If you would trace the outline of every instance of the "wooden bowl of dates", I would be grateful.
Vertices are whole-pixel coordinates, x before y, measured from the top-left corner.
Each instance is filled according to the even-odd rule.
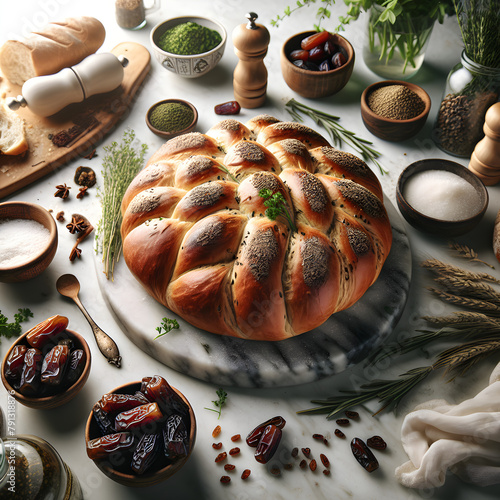
[[[431,100],[428,94],[422,87],[405,81],[393,80],[386,80],[370,84],[363,92],[361,98],[361,114],[364,125],[373,135],[386,141],[397,142],[406,140],[417,134],[423,127],[427,119],[431,106]],[[385,116],[374,111],[369,105],[370,97],[375,91],[379,92],[383,88],[391,88],[395,89],[402,86],[417,95],[420,100],[418,109],[414,112],[413,100],[405,94],[398,97],[400,93],[392,95],[386,91],[386,95],[381,95],[379,105],[384,111]],[[387,108],[384,107],[384,100],[388,103]]]
[[[5,225],[2,238],[6,238],[4,245],[9,240],[16,249],[8,247],[1,252],[4,257],[9,256],[4,265],[4,259],[0,257],[0,281],[7,283],[21,282],[34,278],[47,268],[54,258],[58,244],[58,237],[57,228],[53,217],[46,209],[39,205],[33,203],[13,201],[0,203],[0,224],[7,223],[11,225],[10,230]],[[18,224],[19,237],[23,237],[25,233],[19,233],[30,229],[39,233],[38,228],[48,230],[48,235],[42,235],[37,239],[38,234],[26,234],[26,246],[21,239],[17,244],[5,231],[16,231],[15,224]],[[31,221],[33,228],[19,225],[27,222]],[[13,256],[11,252],[17,252]]]
[[[140,487],[150,486],[162,482],[176,473],[187,461],[195,444],[196,434],[196,419],[191,405],[181,392],[170,386],[163,377],[157,375],[152,377],[144,377],[142,381],[132,382],[118,387],[105,395],[95,404],[86,424],[85,435],[87,454],[104,474],[113,480],[125,486]]]
[[[285,42],[281,50],[281,68],[283,77],[288,86],[300,95],[307,98],[319,98],[335,94],[345,87],[351,76],[355,60],[355,52],[350,42],[340,35],[326,32],[305,31],[294,35]]]
[[[76,332],[67,329],[68,319],[57,315],[46,320],[32,328],[18,338],[9,349],[2,363],[1,378],[6,389],[17,401],[25,406],[36,409],[50,409],[63,405],[75,397],[84,386],[90,374],[91,362],[91,353],[88,345],[84,338]]]

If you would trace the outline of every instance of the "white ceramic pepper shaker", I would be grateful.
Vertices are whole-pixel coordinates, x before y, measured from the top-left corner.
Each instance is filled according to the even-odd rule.
[[[239,59],[239,61],[233,73],[233,82],[234,96],[241,106],[245,108],[255,108],[263,105],[266,98],[267,83],[268,73],[263,61],[264,58],[267,53],[270,37],[268,30],[262,25],[255,22],[258,17],[256,13],[251,12],[245,15],[250,22],[238,26],[234,29],[232,35],[235,52]]]
[[[482,180],[485,185],[494,185],[500,182],[500,101],[490,107],[486,113],[485,118],[485,122],[483,128],[485,136],[482,140],[477,143],[471,157],[469,165],[469,169],[477,175]]]

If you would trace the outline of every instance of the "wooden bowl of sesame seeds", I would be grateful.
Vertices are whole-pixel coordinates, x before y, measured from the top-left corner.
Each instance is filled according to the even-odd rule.
[[[386,141],[397,142],[406,140],[414,136],[421,130],[425,123],[431,107],[431,99],[425,90],[417,85],[408,82],[396,80],[387,80],[374,83],[366,88],[361,97],[361,114],[364,125],[374,135]]]

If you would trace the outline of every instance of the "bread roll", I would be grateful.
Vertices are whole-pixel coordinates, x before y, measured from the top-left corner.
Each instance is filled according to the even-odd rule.
[[[122,206],[123,220],[124,258],[131,271],[153,297],[196,327],[218,334],[263,341],[282,340],[314,329],[335,313],[353,305],[377,278],[389,253],[392,241],[392,230],[383,202],[382,189],[376,176],[360,158],[334,149],[320,134],[300,124],[280,121],[267,115],[260,115],[244,125],[232,119],[224,120],[204,134],[194,133],[174,138],[162,146],[128,188]],[[269,201],[260,195],[263,189],[270,190],[284,204],[273,215]]]
[[[75,65],[98,50],[105,38],[105,30],[101,22],[92,17],[82,17],[78,18],[68,18],[61,22],[52,22],[40,32],[35,32],[22,41],[12,40],[7,41],[0,49],[0,69],[5,77],[12,83],[21,86],[29,79],[38,76],[53,74],[59,72],[61,69]]]
[[[23,120],[16,114],[2,106],[0,106],[0,154],[9,155],[18,155],[24,153],[28,148],[28,143],[26,138]]]

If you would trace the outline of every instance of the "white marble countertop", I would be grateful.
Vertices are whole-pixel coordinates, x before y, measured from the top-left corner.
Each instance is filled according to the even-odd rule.
[[[14,424],[16,432],[35,434],[50,441],[78,476],[87,499],[106,500],[113,499],[130,500],[143,498],[226,499],[352,498],[397,500],[425,498],[467,500],[491,500],[498,498],[498,488],[479,489],[464,483],[450,474],[444,487],[431,491],[408,490],[397,484],[394,468],[408,459],[400,443],[400,428],[404,415],[420,402],[436,397],[458,402],[474,395],[486,385],[495,360],[484,363],[465,377],[448,384],[437,374],[426,381],[404,400],[397,414],[385,413],[374,419],[366,409],[359,408],[361,419],[346,429],[347,438],[380,435],[388,442],[388,450],[377,454],[381,467],[376,473],[369,474],[356,463],[349,449],[349,439],[343,442],[332,435],[337,425],[323,416],[299,416],[295,411],[311,407],[310,398],[324,398],[372,379],[394,377],[410,367],[429,363],[423,355],[391,360],[386,365],[368,368],[361,364],[340,374],[314,383],[276,389],[227,388],[228,399],[219,421],[216,414],[205,409],[216,396],[217,387],[166,367],[139,350],[123,332],[103,299],[99,288],[90,238],[82,244],[82,258],[71,264],[68,259],[73,240],[67,231],[60,230],[58,252],[49,269],[33,281],[17,284],[0,284],[0,311],[11,319],[19,307],[30,307],[35,317],[24,325],[29,327],[54,314],[66,315],[70,321],[70,328],[86,336],[92,351],[92,372],[86,386],[73,401],[55,410],[37,411],[16,404]],[[133,128],[141,141],[148,144],[150,154],[163,143],[147,129],[144,118],[148,106],[162,98],[174,97],[188,99],[197,107],[200,115],[197,131],[205,132],[219,119],[213,112],[213,105],[232,99],[232,72],[237,62],[230,35],[235,26],[245,21],[244,15],[250,9],[259,13],[259,21],[269,27],[271,41],[265,62],[269,72],[268,96],[265,106],[257,110],[243,110],[237,118],[244,122],[259,112],[265,112],[289,120],[283,105],[292,97],[340,116],[342,125],[373,141],[374,147],[382,153],[381,162],[390,173],[380,177],[386,196],[394,202],[396,181],[403,168],[417,159],[433,157],[453,159],[436,148],[429,137],[447,73],[460,58],[461,40],[455,19],[448,19],[443,26],[437,25],[433,33],[424,66],[413,81],[426,89],[433,102],[428,122],[415,138],[400,144],[384,142],[371,135],[362,124],[358,100],[365,86],[381,79],[366,68],[362,59],[364,18],[347,27],[345,35],[352,43],[357,54],[353,76],[343,92],[314,102],[303,99],[288,88],[282,78],[279,63],[279,52],[282,44],[291,34],[311,28],[315,20],[316,6],[304,9],[283,22],[279,28],[270,27],[270,21],[289,4],[285,1],[266,2],[259,0],[250,5],[240,0],[191,0],[185,3],[164,1],[161,10],[148,16],[148,25],[139,32],[124,31],[115,24],[113,1],[26,0],[22,2],[2,2],[0,9],[0,42],[29,33],[49,21],[75,15],[90,15],[102,20],[108,34],[101,50],[109,50],[124,40],[135,41],[149,48],[149,30],[164,18],[194,13],[216,18],[226,27],[229,37],[223,59],[214,71],[199,79],[186,80],[169,73],[152,60],[152,68],[128,115],[97,148],[98,156],[90,161],[78,159],[0,201],[18,200],[35,202],[55,211],[84,213],[95,224],[101,215],[95,187],[84,200],[53,198],[55,184],[71,184],[76,166],[85,164],[100,172],[103,145],[120,138],[127,127]],[[106,478],[85,455],[84,428],[90,409],[102,394],[121,384],[159,373],[185,394],[193,406],[198,426],[196,446],[190,459],[183,469],[166,483],[144,489],[126,488]],[[223,429],[220,438],[227,450],[231,445],[230,436],[239,433],[244,436],[257,424],[275,415],[282,415],[287,421],[281,448],[275,458],[281,465],[289,461],[289,451],[294,447],[310,447],[316,456],[324,452],[332,464],[330,477],[296,467],[277,478],[255,461],[249,448],[242,443],[242,454],[233,460],[238,470],[229,486],[220,485],[219,478],[225,473],[214,461],[212,430],[219,423]],[[392,338],[412,334],[421,324],[423,314],[440,314],[447,308],[425,290],[425,276],[418,268],[418,263],[431,255],[452,262],[446,240],[421,234],[406,225],[412,249],[414,271],[408,304]],[[82,283],[80,298],[95,321],[118,342],[123,358],[123,367],[119,369],[109,365],[97,350],[87,322],[73,303],[62,298],[55,289],[56,278],[67,272],[74,273]],[[491,234],[494,218],[500,207],[500,189],[490,187],[490,206],[485,217],[473,232],[456,240],[475,248],[486,261],[495,264],[491,244]],[[327,449],[312,440],[313,432],[331,436]],[[336,26],[335,18],[346,10],[339,0],[328,26]],[[244,482],[238,478],[245,467],[252,470],[251,480]],[[3,389],[0,393],[0,405],[6,409],[7,393]],[[4,340],[0,346],[0,355],[5,355],[10,343]],[[371,402],[370,410],[378,409],[376,402]]]

